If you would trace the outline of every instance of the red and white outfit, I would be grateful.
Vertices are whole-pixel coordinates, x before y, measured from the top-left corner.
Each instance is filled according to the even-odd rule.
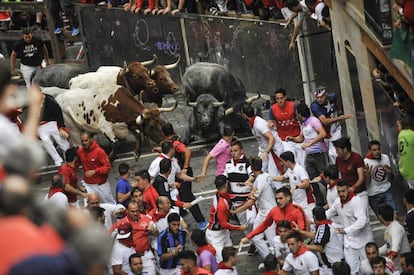
[[[229,220],[230,214],[229,210],[230,198],[228,193],[218,192],[213,198],[213,202],[210,208],[210,214],[209,223],[208,227],[206,231],[206,238],[209,243],[216,249],[216,257],[218,262],[222,262],[222,249],[227,246],[233,246],[232,242],[230,238],[230,234],[229,230],[239,230],[241,226],[234,225],[228,222]]]
[[[236,266],[230,267],[225,264],[226,263],[220,262],[218,268],[218,270],[213,274],[216,275],[236,275],[238,274]]]
[[[89,177],[84,176],[82,182],[86,189],[88,193],[92,193],[97,192],[102,202],[116,204],[116,202],[111,191],[111,187],[108,181],[109,172],[111,168],[111,165],[108,157],[104,150],[95,142],[97,141],[93,141],[88,150],[85,150],[82,146],[78,150],[78,156],[81,163],[83,167],[84,172],[91,170],[95,170],[95,174]]]
[[[145,215],[139,214],[138,219],[133,221],[129,216],[126,216],[115,223],[110,230],[111,234],[121,223],[126,222],[131,224],[133,229],[133,240],[131,241],[131,245],[134,245],[136,252],[141,254],[143,265],[143,272],[146,272],[150,275],[156,275],[155,266],[155,258],[150,248],[150,242],[149,235],[148,226],[152,224],[151,218]]]
[[[360,197],[357,196],[353,193],[349,193],[348,199],[344,202],[342,202],[339,197],[327,211],[326,216],[328,220],[337,215],[341,218],[341,223],[346,233],[344,236],[344,254],[346,262],[350,265],[351,270],[351,274],[357,274],[361,263],[366,258],[365,247],[366,243],[373,241],[373,235],[369,221],[368,209],[364,205]]]
[[[274,223],[276,226],[281,220],[286,220],[290,222],[293,227],[293,221],[298,225],[300,229],[305,230],[309,230],[309,222],[303,209],[300,205],[291,203],[283,208],[277,206],[270,210],[270,211],[262,223],[245,237],[251,239],[258,234],[263,232],[270,226]]]
[[[289,253],[286,258],[282,269],[287,272],[291,272],[296,275],[308,275],[312,272],[319,270],[319,264],[318,259],[315,254],[310,251],[306,248],[304,244],[298,249],[297,254]]]
[[[68,184],[73,187],[73,188],[78,189],[78,184],[77,167],[73,167],[68,164],[69,163],[65,163],[59,168],[58,173],[63,177],[65,186],[67,184]],[[79,203],[77,195],[72,194],[68,192],[65,192],[66,195],[68,199],[69,204],[73,206],[79,207]]]
[[[110,270],[112,274],[112,266],[118,265],[122,265],[122,266],[121,270],[126,273],[130,273],[129,258],[130,255],[135,253],[135,248],[131,245],[127,246],[121,243],[116,239],[115,238],[110,261]]]
[[[53,139],[64,152],[71,147],[68,140],[60,135],[59,130],[62,129],[66,130],[63,118],[62,111],[59,105],[53,97],[49,95],[44,95],[43,112],[40,121],[41,121],[37,131],[39,137],[42,141],[43,146],[47,152],[53,160],[56,166],[60,166],[63,162],[62,158],[57,151],[51,138],[52,136]]]
[[[282,141],[283,147],[283,152],[290,151],[294,154],[296,162],[303,166],[304,166],[305,162],[305,152],[301,147],[301,143],[296,143],[292,141],[286,141],[286,137],[289,136],[294,137],[299,136],[301,132],[300,125],[296,118],[295,107],[295,103],[292,101],[287,101],[282,109],[277,103],[272,105],[270,110],[272,114],[271,119],[272,115],[276,123],[277,132]]]
[[[253,135],[257,139],[259,152],[258,155],[261,156],[267,149],[268,144],[268,140],[265,134],[269,132],[274,136],[275,142],[272,149],[273,152],[269,152],[267,160],[262,160],[262,171],[269,173],[272,177],[280,175],[283,169],[280,163],[279,155],[284,152],[284,150],[281,138],[279,136],[277,131],[268,127],[267,121],[262,118],[258,116],[254,116],[249,120],[249,124]],[[281,183],[275,181],[274,186],[275,189],[281,187]]]
[[[312,193],[312,189],[310,186],[305,189],[297,188],[297,186],[301,184],[303,180],[309,180],[309,176],[306,170],[300,165],[296,163],[292,171],[289,167],[284,176],[284,177],[289,179],[290,189],[295,189],[292,193],[292,201],[293,203],[301,205],[305,212],[308,219],[313,221],[313,216],[312,211],[315,206],[315,202]]]
[[[64,192],[63,188],[58,187],[51,187],[48,193],[45,197],[45,200],[49,202],[54,206],[60,209],[65,211],[69,209],[68,199],[64,193]]]
[[[402,225],[398,221],[394,220],[389,225],[385,227],[384,236],[385,244],[379,248],[379,254],[385,256],[393,255],[394,259],[394,263],[397,268],[400,269],[400,255],[406,252],[410,252],[411,250],[408,240],[406,231]]]
[[[257,227],[263,222],[270,211],[277,205],[274,194],[271,188],[272,181],[270,176],[266,173],[262,173],[258,175],[253,184],[253,186],[257,191],[253,194],[256,198],[256,207],[258,210],[254,223],[253,228]],[[251,238],[263,259],[270,253],[268,245],[264,239],[264,235],[261,233]],[[276,235],[275,224],[271,224],[264,232],[266,236],[267,240],[273,240]],[[269,242],[270,246],[272,244]]]

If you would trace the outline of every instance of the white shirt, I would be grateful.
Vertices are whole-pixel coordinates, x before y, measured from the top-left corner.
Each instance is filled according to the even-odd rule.
[[[274,150],[277,155],[280,155],[283,151],[283,144],[279,136],[275,130],[269,128],[268,125],[267,121],[262,118],[258,116],[256,116],[252,129],[251,129],[253,134],[256,138],[258,142],[259,148],[259,153],[263,153],[267,150],[268,140],[265,136],[266,133],[269,132],[273,135],[275,139],[275,143],[273,147],[273,152]]]
[[[256,198],[256,205],[258,209],[258,214],[264,217],[266,217],[269,212],[273,208],[277,205],[276,202],[274,194],[272,188],[271,190],[272,181],[271,177],[266,173],[262,173],[257,176],[257,177],[253,184],[253,186],[256,190],[257,191],[253,194]]]
[[[176,174],[181,172],[181,169],[176,158],[175,157],[171,158],[164,154],[160,154],[163,156],[159,156],[153,160],[149,167],[148,171],[151,177],[154,178],[159,174],[160,170],[160,163],[163,158],[166,158],[171,160],[171,172],[169,176],[168,177],[168,184],[174,183],[175,181]]]
[[[303,167],[296,163],[294,168],[293,169],[287,168],[289,169],[285,172],[284,177],[289,179],[289,182],[291,189],[295,187],[296,186],[301,184],[303,180],[309,180],[309,176],[307,172]],[[306,189],[297,188],[293,193],[292,196],[292,202],[300,205],[305,208],[308,207],[308,202],[307,198]]]
[[[399,222],[394,220],[385,228],[384,232],[384,236],[385,244],[379,248],[379,254],[385,256],[386,256],[388,252],[393,251],[398,253],[398,257],[394,258],[394,263],[399,267],[399,255],[403,254],[403,253],[411,251],[407,237],[407,233],[404,228]]]
[[[236,275],[238,274],[237,269],[234,265],[233,269],[219,269],[213,274],[216,275]]]
[[[336,262],[341,261],[344,257],[344,251],[342,246],[342,242],[340,238],[336,232],[336,229],[330,224],[323,224],[318,226],[315,236],[314,243],[318,245],[322,245],[324,248],[322,252],[317,253],[320,263],[327,265],[329,264],[325,262],[325,258],[331,265]]]
[[[24,141],[23,137],[16,128],[14,124],[5,116],[2,114],[0,114],[0,127],[1,131],[0,140],[0,159],[6,156],[7,153],[11,147],[18,144],[23,142]]]
[[[285,259],[285,261],[282,269],[287,272],[291,272],[296,275],[309,275],[309,273],[314,271],[319,270],[319,264],[318,259],[315,254],[314,254],[310,251],[306,251],[306,252],[297,257],[294,257],[292,253],[289,253]]]
[[[327,190],[326,200],[329,207],[332,207],[333,204],[337,198],[339,198],[336,186],[335,186],[330,189],[328,187]],[[336,226],[342,227],[340,218],[337,216],[333,217],[331,219]]]
[[[344,236],[344,244],[345,248],[359,249],[364,247],[367,242],[373,241],[373,235],[369,221],[368,211],[367,207],[364,207],[364,203],[362,201],[358,196],[354,196],[352,199],[347,202],[342,206],[340,198],[336,199],[333,205],[326,211],[326,215],[327,219],[330,219],[336,215],[338,215],[340,219],[346,233],[342,236]]]
[[[49,199],[47,194],[46,193],[45,200],[49,202],[54,206],[60,209],[65,211],[68,210],[69,206],[68,199],[66,195],[62,192],[55,192]]]
[[[281,240],[281,238],[278,234],[278,236],[275,236],[273,240],[273,245],[275,249],[275,256],[279,259],[285,259],[286,257],[290,252],[287,242],[283,243]]]
[[[118,265],[122,265],[122,266],[121,270],[126,273],[130,272],[130,268],[128,260],[130,255],[136,253],[134,248],[125,246],[115,239],[112,251],[110,262],[111,269],[112,271],[112,266]]]
[[[390,167],[390,160],[388,156],[382,153],[380,159],[374,159],[364,158],[364,162],[366,166],[372,167],[370,176],[371,178],[370,183],[367,187],[368,196],[372,196],[386,192],[391,187],[391,183],[388,179],[388,177],[384,167],[386,166]]]

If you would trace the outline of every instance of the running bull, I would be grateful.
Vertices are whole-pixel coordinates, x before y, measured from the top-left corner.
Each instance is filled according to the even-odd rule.
[[[108,86],[85,89],[77,89],[63,90],[56,96],[56,100],[61,107],[66,125],[71,129],[71,135],[72,141],[75,146],[80,146],[79,131],[84,130],[94,133],[102,133],[113,143],[113,153],[118,140],[126,138],[131,131],[135,135],[136,141],[135,153],[137,158],[140,156],[141,137],[140,133],[148,137],[156,143],[160,143],[164,138],[162,130],[162,125],[166,122],[160,117],[160,113],[165,112],[172,111],[176,108],[177,104],[169,108],[156,108],[148,109],[134,97],[125,87],[117,85],[108,85]]]
[[[249,132],[249,127],[239,114],[243,104],[250,103],[254,100],[260,97],[260,95],[251,98],[247,98],[244,86],[239,78],[226,71],[224,67],[218,64],[201,62],[190,66],[186,71],[183,77],[182,84],[183,91],[188,97],[188,105],[193,107],[193,113],[190,117],[190,132],[195,135],[194,139],[211,140],[218,139],[221,128],[221,124],[226,123],[230,124],[237,133],[244,132]]]

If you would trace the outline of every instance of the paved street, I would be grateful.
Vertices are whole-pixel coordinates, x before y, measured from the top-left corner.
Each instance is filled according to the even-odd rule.
[[[131,167],[132,171],[131,176],[136,171],[149,168],[149,163],[158,155],[150,152],[150,147],[143,148],[143,152],[139,160],[135,161],[134,156],[130,153],[133,147],[133,137],[121,146],[124,153],[121,155],[122,159],[118,159],[114,161],[109,180],[114,190],[118,175],[117,168],[120,162],[127,162]],[[167,114],[165,118],[173,123],[176,130],[181,135],[185,133],[185,127],[188,117],[191,113],[189,108],[183,104],[183,98],[179,98],[179,107],[172,113]],[[237,266],[240,275],[255,274],[259,274],[257,267],[260,262],[260,258],[258,255],[252,256],[247,256],[248,245],[246,245],[240,253],[239,262]],[[193,192],[198,196],[208,197],[214,194],[214,183],[213,185],[215,165],[212,160],[209,167],[206,179],[200,183],[193,183]],[[200,173],[204,156],[207,154],[214,144],[206,144],[202,145],[189,145],[192,152],[192,159],[191,164],[195,175]],[[42,171],[40,182],[35,187],[36,193],[42,196],[47,192],[49,183],[50,176],[56,168],[48,167]],[[251,137],[242,137],[245,152],[247,156],[253,156],[257,154],[257,142]],[[383,227],[372,214],[371,218],[376,241],[379,245],[383,243]],[[207,199],[200,203],[200,207],[206,219],[208,219],[208,215],[211,199]],[[190,214],[184,218],[192,229],[198,227]],[[237,245],[243,234],[237,232],[232,233],[233,244]],[[109,145],[107,141],[104,137],[98,136],[96,140],[109,150]],[[173,102],[173,98],[169,98],[165,104],[169,104]],[[259,108],[264,101],[260,101],[256,103]],[[189,242],[187,248],[192,248]],[[399,202],[399,208],[401,209],[401,202]],[[400,199],[402,193],[399,191]],[[401,188],[396,188],[398,192]],[[83,175],[79,174],[80,178]]]

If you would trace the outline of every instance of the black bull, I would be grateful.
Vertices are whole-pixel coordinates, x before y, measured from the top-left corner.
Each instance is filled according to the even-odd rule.
[[[251,103],[254,98],[248,99],[247,98],[244,86],[240,79],[230,73],[222,66],[217,64],[201,62],[193,65],[188,68],[183,76],[182,87],[184,93],[188,96],[189,106],[193,107],[193,114],[190,118],[190,127],[191,133],[195,135],[195,138],[210,140],[218,138],[223,124],[230,124],[234,129],[236,133],[249,132],[249,127],[246,121],[241,118],[240,110],[246,102]]]

